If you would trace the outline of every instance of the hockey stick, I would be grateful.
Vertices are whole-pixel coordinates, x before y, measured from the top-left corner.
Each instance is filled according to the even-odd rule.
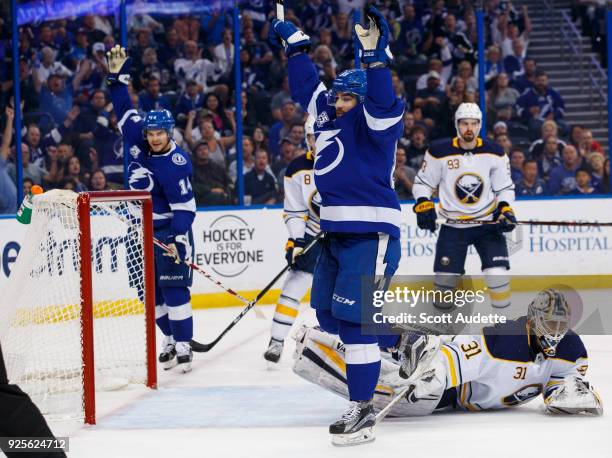
[[[276,0],[276,18],[280,21],[284,21],[284,0]]]
[[[612,222],[585,222],[563,221],[547,221],[525,220],[516,221],[516,224],[521,225],[546,226],[558,226],[581,227],[612,227]],[[468,220],[444,219],[439,219],[435,222],[443,224],[473,225],[490,224],[498,224],[498,221]]]
[[[225,291],[234,296],[246,304],[250,304],[250,301],[241,295],[230,288],[226,287],[197,265],[188,261],[181,261],[188,266],[193,270],[201,274],[206,278]],[[167,245],[155,238],[153,238],[153,243],[168,253],[174,255],[174,253]],[[260,310],[256,309],[255,312],[259,318],[266,318],[264,314]]]
[[[413,384],[409,384],[398,393],[375,417],[375,424],[377,424],[385,418],[393,407],[402,399],[403,399],[410,389],[415,387]]]
[[[240,313],[221,333],[215,340],[207,344],[203,344],[193,340],[191,342],[191,347],[194,352],[208,352],[222,339],[224,335],[232,329],[256,304],[271,288],[278,280],[291,266],[287,264],[269,283],[266,287],[260,291],[257,295]],[[304,248],[302,255],[307,252],[317,243],[319,239],[323,237],[323,232],[319,232]]]

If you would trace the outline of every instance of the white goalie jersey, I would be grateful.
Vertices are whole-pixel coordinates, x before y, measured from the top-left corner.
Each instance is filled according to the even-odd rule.
[[[304,234],[315,237],[320,231],[320,221],[319,216],[320,212],[321,198],[315,186],[313,167],[314,163],[314,155],[310,152],[296,158],[287,167],[284,179],[284,189],[285,193],[284,204],[284,220],[286,224],[291,238],[295,239],[304,237]]]
[[[585,375],[588,365],[586,350],[579,336],[572,332],[568,332],[558,345],[555,357],[546,357],[541,353],[535,353],[532,338],[527,332],[527,319],[524,317],[498,326],[485,328],[480,336],[471,335],[455,336],[452,340],[441,347],[441,355],[446,367],[446,388],[456,387],[458,405],[467,410],[477,410],[496,409],[514,406],[530,401],[540,395],[548,399],[567,377],[581,378]]]
[[[514,200],[514,185],[511,178],[509,160],[500,145],[478,138],[476,148],[472,151],[465,151],[460,147],[458,137],[451,140],[444,140],[432,143],[414,181],[413,194],[416,200],[422,197],[430,199],[437,190],[439,197],[439,211],[443,217],[451,219],[473,219],[492,220],[492,215],[499,202],[503,201],[511,204]]]

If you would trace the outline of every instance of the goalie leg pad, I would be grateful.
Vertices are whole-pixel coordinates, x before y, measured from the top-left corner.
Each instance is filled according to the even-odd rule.
[[[485,282],[488,288],[491,304],[494,308],[504,308],[509,306],[511,302],[510,280],[508,270],[504,267],[492,267],[483,270],[485,278]]]
[[[441,291],[443,294],[447,291],[454,291],[459,284],[461,277],[459,274],[442,272],[436,272],[434,279],[434,286],[437,291]],[[449,310],[453,308],[453,304],[435,301],[434,301],[433,305],[438,309],[443,310]]]
[[[271,337],[277,341],[284,341],[298,314],[301,299],[303,298],[312,282],[312,275],[305,272],[291,270],[288,274],[282,288],[280,297],[275,309],[271,330]]]

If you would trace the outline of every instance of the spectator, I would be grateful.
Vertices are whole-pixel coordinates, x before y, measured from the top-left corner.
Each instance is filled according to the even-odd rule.
[[[163,64],[170,68],[174,68],[175,60],[182,56],[182,46],[179,40],[178,34],[175,28],[171,28],[166,31],[165,38],[166,36],[166,41],[163,46],[160,46],[158,54],[159,61]]]
[[[529,125],[531,132],[538,132],[543,122],[547,120],[554,120],[563,132],[567,130],[566,125],[563,121],[565,106],[563,99],[558,92],[548,86],[548,77],[544,71],[538,71],[533,88],[526,91],[517,101],[517,112]]]
[[[67,116],[72,106],[72,102],[73,98],[71,88],[65,85],[64,79],[60,76],[54,74],[49,76],[48,82],[47,86],[43,87],[40,92],[40,109],[50,114],[56,124],[62,123]]]
[[[550,172],[555,168],[561,165],[561,156],[563,151],[567,145],[560,147],[559,139],[554,135],[550,135],[546,140],[543,146],[542,154],[538,156],[530,156],[534,159],[537,160],[539,168],[539,173],[541,177],[548,179]]]
[[[353,46],[353,31],[351,22],[347,13],[338,13],[336,16],[336,24],[331,31],[331,38],[333,47],[338,51],[333,54],[344,63],[348,63],[354,55]],[[405,53],[400,51],[396,55],[401,55],[405,54],[410,55],[410,49],[406,49]],[[400,30],[400,37],[402,37],[402,33]]]
[[[441,113],[441,108],[446,99],[445,93],[439,89],[440,83],[440,74],[435,71],[431,71],[428,75],[427,89],[417,90],[414,102],[414,106],[422,109],[423,115],[426,118],[435,122],[438,121]]]
[[[194,152],[193,165],[193,191],[197,206],[206,205],[226,205],[230,203],[229,196],[230,181],[227,173],[224,167],[212,160],[209,155],[210,151],[207,142],[201,142],[196,145]]]
[[[523,167],[525,160],[525,155],[523,151],[515,149],[511,153],[510,158],[511,174],[511,178],[514,183],[519,182],[522,178],[522,173]]]
[[[177,103],[176,111],[177,121],[182,122],[180,121],[186,122],[189,111],[197,111],[204,107],[204,95],[200,86],[193,80],[186,81],[186,89],[179,99]]]
[[[25,141],[29,148],[29,162],[36,163],[42,165],[44,158],[44,154],[41,147],[41,134],[40,130],[36,124],[31,124],[27,127]]]
[[[508,21],[508,15],[501,15],[498,26],[501,32],[502,41],[501,42],[501,49],[504,57],[513,54],[513,41],[520,41],[523,49],[523,53],[527,53],[529,34],[531,33],[532,29],[528,13],[528,9],[526,5],[523,5],[522,15],[525,24],[524,29],[521,33],[518,24]]]
[[[445,91],[446,85],[452,71],[452,61],[446,62],[443,65],[443,61],[439,59],[430,59],[428,63],[428,72],[420,76],[417,81],[416,86],[417,91],[428,88],[429,84],[428,83],[430,76],[436,73],[439,81],[438,88],[441,91]]]
[[[172,109],[170,102],[165,96],[161,94],[161,83],[158,77],[152,74],[151,73],[146,85],[147,89],[139,95],[139,106],[143,111],[160,110],[164,109],[171,111]]]
[[[579,124],[572,124],[570,131],[569,140],[572,145],[578,150],[580,149],[580,144],[581,144],[585,127]]]
[[[318,45],[314,51],[313,62],[318,70],[321,81],[328,87],[332,84],[336,76],[337,63],[329,47],[324,45]]]
[[[402,147],[398,147],[396,151],[396,163],[393,175],[394,179],[394,187],[399,200],[409,200],[413,199],[412,188],[416,174],[416,170],[406,165],[407,161],[407,155],[405,149]]]
[[[317,31],[323,28],[331,28],[332,24],[333,12],[331,5],[327,0],[308,0],[303,8],[300,16],[300,20],[304,32],[312,36],[317,34]]]
[[[42,166],[42,162],[38,162],[34,163],[30,162],[30,150],[27,144],[23,143],[21,144],[22,164],[22,176],[32,179],[35,184],[39,185],[43,185],[43,179],[47,177],[48,173]],[[14,162],[8,164],[7,169],[14,183],[17,184],[17,162],[15,159]],[[16,146],[13,149],[13,157],[16,157]]]
[[[605,158],[603,154],[598,152],[591,152],[587,157],[587,163],[589,170],[591,174],[591,183],[598,193],[605,193],[605,184],[604,180],[605,172]]]
[[[499,135],[504,134],[508,135],[508,128],[507,124],[503,121],[499,121],[494,124],[493,129],[493,138],[497,137]]]
[[[541,138],[535,141],[530,145],[529,152],[530,157],[539,160],[543,153],[546,140],[552,136],[556,138],[558,152],[560,156],[566,144],[564,141],[558,138],[558,130],[556,122],[548,119],[542,124],[541,131]],[[549,149],[549,154],[553,154],[550,151]],[[577,144],[575,148],[578,148]]]
[[[268,137],[269,143],[269,150],[270,154],[273,159],[280,155],[280,139],[287,136],[291,127],[294,122],[299,120],[297,113],[296,104],[291,100],[287,100],[283,105],[281,109],[281,120],[278,121],[271,126]]]
[[[79,158],[75,156],[71,156],[66,163],[64,173],[64,178],[74,182],[74,188],[75,192],[83,192],[87,191],[87,187],[84,183],[88,181],[88,176],[82,172],[81,168],[81,164]]]
[[[275,178],[268,170],[268,153],[263,148],[256,151],[254,168],[244,175],[245,196],[250,196],[251,204],[273,204],[277,202],[277,183]]]
[[[486,54],[485,67],[485,86],[487,89],[491,87],[495,78],[504,71],[503,66],[501,59],[501,52],[500,48],[496,45],[491,45],[487,50]],[[478,74],[478,65],[476,65],[475,74]]]
[[[174,73],[170,71],[166,64],[158,61],[158,53],[152,46],[145,49],[141,59],[141,64],[136,70],[136,72],[139,76],[137,89],[146,88],[150,79],[154,77],[158,79],[160,84],[160,89],[162,92],[171,91],[176,91],[176,81]]]
[[[605,160],[604,167],[604,173],[602,183],[601,185],[604,193],[609,193],[610,191],[611,185],[612,185],[610,177],[610,160],[609,158]]]
[[[60,183],[63,178],[63,166],[60,166],[58,148],[55,144],[51,144],[46,147],[46,156],[44,160],[44,166],[48,173],[43,179],[43,189],[53,189],[59,187]]]
[[[424,57],[422,51],[423,37],[425,32],[422,21],[417,17],[415,6],[409,2],[405,2],[403,8],[403,16],[398,20],[400,29],[396,40],[391,43],[394,54],[401,60],[403,56],[409,62],[421,61]]]
[[[80,28],[76,31],[74,44],[72,47],[70,54],[67,56],[71,63],[71,68],[77,68],[79,63],[84,60],[87,56],[87,52],[90,44],[88,38],[86,29]]]
[[[300,122],[296,122],[291,125],[288,136],[292,144],[297,148],[306,148],[305,135],[305,129],[304,124]]]
[[[513,81],[512,86],[522,95],[526,91],[534,87],[535,83],[537,69],[536,62],[533,58],[526,58],[523,63],[523,73],[519,75],[515,75]]]
[[[211,116],[215,130],[219,132],[223,136],[232,136],[235,129],[235,125],[233,121],[234,117],[234,112],[231,110],[226,110],[223,104],[219,98],[215,93],[210,93],[205,96],[204,103],[204,107],[209,111],[209,115]]]
[[[496,113],[499,118],[510,119],[514,116],[514,107],[520,95],[516,89],[509,87],[509,79],[507,73],[501,72],[494,80],[492,88],[489,92],[489,110]],[[500,112],[505,112],[505,114],[501,114]]]
[[[576,171],[582,166],[582,161],[576,149],[571,145],[566,145],[562,154],[562,163],[553,169],[551,170],[548,182],[548,189],[551,195],[568,194],[572,192],[576,186]]]
[[[504,57],[503,62],[504,72],[509,75],[510,80],[514,81],[518,77],[524,73],[524,50],[522,41],[518,39],[514,39],[512,43],[512,47],[513,53]]]
[[[420,169],[425,154],[428,148],[426,129],[420,125],[415,125],[410,132],[410,144],[406,152],[407,160],[405,164],[416,170]]]
[[[73,72],[66,67],[60,62],[55,60],[56,54],[50,47],[44,47],[41,51],[41,61],[35,61],[33,73],[32,71],[34,85],[37,92],[40,92],[42,87],[49,79],[51,75],[57,75],[64,78],[72,77]]]
[[[243,162],[242,166],[243,170],[243,175],[251,171],[254,165],[254,160],[255,144],[252,138],[248,136],[243,136],[242,145]],[[230,179],[232,183],[236,182],[237,176],[237,161],[235,158],[231,163],[228,169],[229,180]]]
[[[575,187],[569,194],[582,196],[596,193],[596,189],[591,185],[591,176],[588,170],[584,168],[579,168],[575,174]]]
[[[248,50],[251,58],[251,64],[260,72],[264,74],[268,74],[270,65],[273,59],[273,55],[272,52],[264,40],[258,40],[253,29],[251,28],[247,28],[243,30],[242,37],[243,42],[241,47]]]
[[[468,61],[461,61],[458,66],[457,75],[451,82],[451,87],[455,78],[462,78],[466,85],[468,92],[475,94],[478,92],[478,79],[474,76],[472,64]]]
[[[222,36],[222,42],[213,48],[213,61],[217,68],[219,73],[219,81],[229,84],[231,80],[234,60],[234,55],[233,34],[231,29],[224,29]]]
[[[199,124],[197,129],[193,129],[193,122],[195,118],[195,111],[189,112],[185,133],[185,139],[192,150],[195,148],[196,144],[202,141],[206,142],[208,146],[210,159],[220,165],[226,167],[226,151],[234,142],[234,137],[220,137],[214,129],[214,125],[210,117],[202,116],[200,118]]]
[[[253,139],[255,147],[255,150],[260,149],[266,149],[269,142],[267,136],[266,131],[260,125],[254,129],[253,134]]]
[[[402,137],[398,141],[399,146],[403,146],[405,150],[409,147],[410,143],[410,133],[415,124],[415,119],[414,114],[406,110],[403,115],[404,127],[403,133]]]
[[[462,61],[467,61],[470,63],[476,63],[474,46],[472,44],[465,34],[457,29],[457,20],[454,14],[447,14],[444,20],[444,27],[442,30],[442,37],[444,38],[450,49],[449,50],[452,56],[454,63],[457,64]],[[439,51],[434,49],[434,53]]]
[[[223,92],[227,95],[228,89],[226,85],[208,86],[208,80],[216,78],[219,74],[215,65],[210,60],[202,58],[202,49],[198,50],[198,46],[196,42],[191,40],[184,43],[184,57],[177,58],[174,63],[174,69],[179,86],[184,90],[186,85],[187,80],[194,80],[203,88],[204,94],[216,90]]]
[[[272,116],[275,120],[281,120],[282,118],[281,110],[285,102],[291,103],[292,99],[289,90],[288,76],[285,74],[282,79],[281,87],[278,89],[272,97],[270,105]]]
[[[94,191],[104,191],[110,189],[107,182],[106,176],[102,170],[96,168],[92,173],[89,180],[89,190]]]
[[[78,133],[80,141],[92,140],[94,136],[93,132],[95,131],[99,123],[107,123],[110,113],[106,110],[107,104],[107,100],[105,92],[101,89],[97,89],[92,92],[89,102],[82,110],[78,106],[74,106],[68,114],[67,120],[64,120],[64,125],[68,130],[71,121],[74,117],[74,125],[73,130]]]
[[[284,178],[284,172],[289,164],[295,156],[294,152],[295,152],[296,147],[293,143],[290,137],[284,137],[280,143],[280,150],[281,152],[279,160],[273,162],[272,167],[272,171],[278,182]]]
[[[578,150],[581,157],[584,158],[592,152],[599,152],[603,153],[602,145],[593,139],[593,135],[591,130],[584,128],[582,134],[580,144]]]
[[[34,181],[33,183],[32,179],[25,177],[22,181],[22,189],[23,195],[24,197],[28,195],[31,191],[31,190],[34,185]]]
[[[253,64],[251,55],[249,49],[241,49],[240,53],[240,57],[242,68],[242,88],[250,94],[254,95],[265,92],[267,84],[268,78],[262,71]]]
[[[5,107],[6,122],[0,146],[0,214],[13,214],[17,212],[17,189],[7,170],[8,160],[10,152],[10,146],[12,138],[13,121],[15,116],[13,108],[9,106]]]
[[[91,147],[88,148],[88,157],[90,164],[90,170],[100,169],[104,172],[108,185],[114,188],[122,187],[124,179],[123,172],[124,172],[123,147],[122,139],[117,127],[117,118],[114,113],[107,120],[99,116],[98,123],[94,131],[94,140]],[[179,140],[175,136],[175,142]]]
[[[509,155],[512,150],[513,146],[512,142],[508,134],[500,134],[495,138],[495,142],[503,148],[506,155]]]
[[[544,181],[538,177],[538,163],[534,160],[530,159],[524,161],[522,171],[522,177],[519,181],[515,183],[515,193],[517,197],[528,196],[541,196],[546,194],[546,185]]]

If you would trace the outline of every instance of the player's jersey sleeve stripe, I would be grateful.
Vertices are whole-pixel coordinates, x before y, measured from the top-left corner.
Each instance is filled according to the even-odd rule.
[[[403,119],[403,113],[397,117],[389,118],[376,118],[369,114],[364,105],[364,111],[366,122],[369,128],[376,131],[380,131],[385,130],[393,126]]]
[[[393,208],[364,206],[322,206],[320,212],[321,220],[338,221],[354,221],[377,222],[382,222],[392,224],[399,227],[401,220],[401,211]]]
[[[308,113],[316,118],[318,116],[317,105],[317,100],[319,96],[322,92],[326,91],[326,87],[323,83],[319,83],[311,98],[307,108]]]
[[[117,124],[117,125],[119,129],[123,134],[123,127],[131,115],[137,115],[138,111],[134,109],[129,109],[131,110],[127,110]]]
[[[180,210],[194,212],[196,211],[196,203],[194,198],[192,198],[192,199],[186,202],[178,203],[170,203],[169,205],[172,211],[178,211]]]
[[[430,184],[425,180],[418,174],[417,175],[415,181],[418,180],[420,183],[425,185],[433,189],[436,189],[436,187],[435,187]]]
[[[454,363],[453,358],[451,354],[449,349],[445,346],[440,349],[445,357],[446,357],[449,369],[450,381],[453,387],[458,385],[458,378],[455,364]]]

